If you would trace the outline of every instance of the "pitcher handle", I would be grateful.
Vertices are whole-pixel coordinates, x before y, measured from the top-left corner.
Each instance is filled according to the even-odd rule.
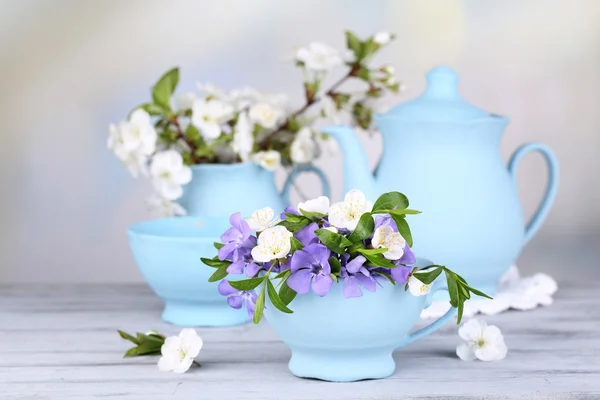
[[[412,343],[421,339],[438,330],[446,325],[449,321],[455,317],[457,310],[455,307],[450,307],[450,309],[442,316],[429,325],[412,333],[408,335],[403,345]],[[448,291],[447,287],[441,287],[436,289],[431,293],[429,294],[430,298],[433,298],[433,294],[439,290]]]
[[[316,174],[320,179],[322,184],[322,191],[324,196],[330,197],[330,187],[327,178],[323,172],[318,168],[312,165],[304,165],[300,166],[296,166],[292,169],[287,178],[284,184],[282,195],[286,205],[290,205],[290,198],[289,200],[291,186],[296,177],[301,174],[307,172],[312,172]]]
[[[527,243],[536,233],[545,219],[553,204],[557,192],[558,182],[559,168],[557,159],[553,151],[547,146],[542,143],[535,142],[531,143],[527,143],[519,147],[513,154],[510,159],[508,166],[508,171],[516,185],[517,184],[516,175],[516,171],[519,163],[526,154],[532,152],[539,152],[545,159],[548,169],[548,181],[544,195],[533,216],[526,226],[525,233],[524,243]]]

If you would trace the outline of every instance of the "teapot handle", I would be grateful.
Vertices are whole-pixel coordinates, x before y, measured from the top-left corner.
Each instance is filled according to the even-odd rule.
[[[287,178],[284,184],[282,195],[286,205],[290,205],[290,192],[291,186],[297,176],[305,172],[312,172],[316,174],[320,179],[322,184],[322,188],[323,196],[330,197],[330,188],[328,180],[324,173],[318,168],[312,165],[303,165],[301,166],[296,166],[292,169]]]
[[[508,164],[508,170],[516,186],[516,171],[519,163],[526,154],[532,152],[539,152],[545,159],[548,169],[548,180],[544,196],[531,219],[528,223],[525,229],[525,234],[524,243],[527,243],[536,233],[545,219],[553,203],[557,192],[559,171],[559,165],[556,157],[553,151],[547,146],[541,143],[534,142],[527,143],[519,147],[512,155]]]
[[[446,325],[449,321],[455,317],[457,313],[457,309],[454,307],[450,307],[448,311],[442,316],[427,326],[412,333],[407,336],[403,345],[407,345],[423,338],[428,335],[433,333]],[[432,298],[434,293],[440,290],[448,291],[447,287],[444,284],[444,287],[438,287],[434,289],[433,293],[428,294],[429,297]]]

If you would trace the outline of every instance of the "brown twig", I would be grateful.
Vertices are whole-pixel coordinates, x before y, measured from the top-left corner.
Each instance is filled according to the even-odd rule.
[[[261,149],[266,150],[268,146],[268,142],[274,138],[277,134],[283,131],[288,128],[291,120],[296,117],[303,113],[312,105],[316,103],[322,99],[318,97],[308,98],[305,105],[293,113],[278,127],[263,139],[260,144]],[[330,89],[325,92],[325,97],[330,96],[348,79],[356,74],[359,69],[359,65],[353,65],[348,73],[331,86]]]
[[[190,148],[191,158],[192,163],[195,164],[199,163],[199,158],[195,155],[195,151],[197,148],[194,142],[184,134],[182,129],[176,116],[172,116],[169,122],[175,127],[178,139],[182,139]]]

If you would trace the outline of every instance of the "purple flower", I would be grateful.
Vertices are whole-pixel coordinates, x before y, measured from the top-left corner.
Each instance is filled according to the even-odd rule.
[[[331,275],[331,269],[328,260],[331,254],[330,250],[326,246],[315,243],[293,253],[291,261],[291,274],[287,281],[288,286],[299,294],[304,294],[308,293],[311,287],[314,293],[322,297],[328,293],[333,283]]]
[[[403,284],[407,282],[409,273],[412,271],[412,267],[402,265],[398,263],[397,265],[396,263],[396,268],[392,268],[387,270],[392,277],[396,283]]]
[[[241,274],[246,266],[249,266],[248,274],[250,274],[252,268],[256,266],[252,260],[251,249],[256,246],[256,237],[252,236],[252,232],[247,222],[241,218],[240,212],[231,215],[229,222],[232,226],[221,236],[221,240],[224,244],[223,248],[219,249],[218,256],[220,260],[230,259],[233,263],[227,268],[227,272],[233,274]],[[247,276],[255,276],[253,274]]]
[[[287,216],[284,214],[288,213],[296,215],[300,215],[300,214],[294,207],[290,206],[289,206],[284,209],[284,210],[285,211],[280,214],[280,219],[283,220],[287,219]]]
[[[318,224],[314,222],[302,228],[296,233],[295,238],[301,242],[305,247],[311,244],[320,242],[314,231],[320,228]]]
[[[385,215],[378,215],[376,216],[374,226],[374,230],[375,230],[381,226],[386,225],[390,225],[394,231],[394,232],[398,232],[398,229],[396,224],[392,217],[388,214],[383,214]]]
[[[343,294],[345,298],[361,297],[363,293],[360,287],[362,286],[367,290],[375,293],[377,282],[367,267],[363,266],[367,259],[362,256],[358,256],[349,262],[349,256],[342,256],[342,266],[340,276],[344,279]]]
[[[227,301],[229,305],[233,308],[240,309],[245,301],[246,306],[249,317],[252,318],[254,313],[255,304],[257,296],[254,290],[248,291],[241,291],[236,289],[231,286],[227,280],[222,280],[218,286],[218,290],[220,294],[224,296],[228,296]]]

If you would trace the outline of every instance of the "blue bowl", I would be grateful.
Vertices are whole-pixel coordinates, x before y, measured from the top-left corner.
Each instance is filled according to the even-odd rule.
[[[216,270],[205,265],[200,261],[201,257],[213,258],[217,252],[213,244],[228,227],[228,218],[216,217],[207,218],[197,217],[179,217],[142,222],[129,227],[128,234],[130,245],[138,267],[147,282],[154,292],[166,302],[162,317],[164,321],[181,326],[201,326],[216,327],[237,325],[249,322],[247,313],[230,308],[225,298],[219,294],[217,288],[218,282],[211,283],[207,280]]]

